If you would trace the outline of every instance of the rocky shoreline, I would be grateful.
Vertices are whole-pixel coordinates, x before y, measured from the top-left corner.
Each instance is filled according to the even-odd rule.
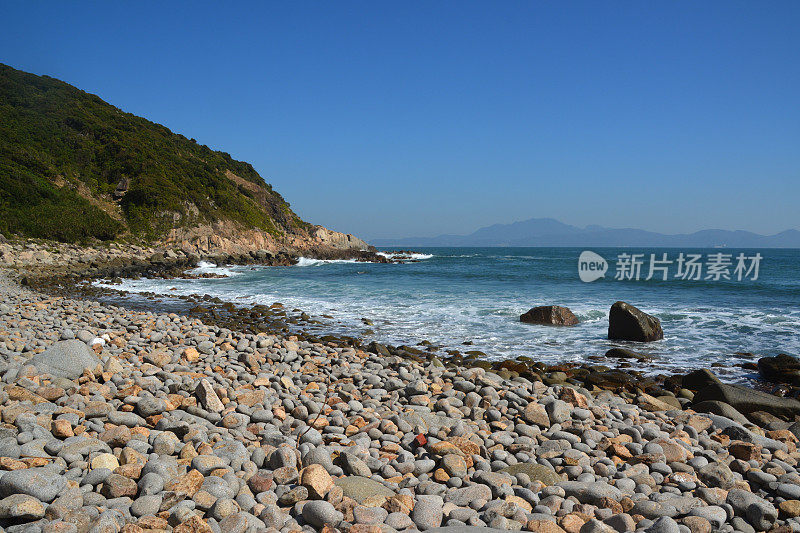
[[[0,240],[0,267],[15,273],[24,281],[28,278],[40,280],[65,278],[84,279],[133,277],[183,277],[187,269],[195,268],[201,260],[217,264],[283,266],[296,264],[300,256],[318,259],[353,259],[357,261],[384,263],[396,261],[369,249],[327,246],[269,249],[253,249],[230,253],[215,248],[200,254],[195,248],[168,247],[162,244],[149,246],[116,243],[94,246],[84,246],[29,239],[12,241]]]
[[[559,533],[622,531],[681,532],[800,531],[800,474],[797,470],[800,402],[719,382],[710,371],[652,378],[602,366],[544,365],[528,360],[489,362],[469,351],[439,358],[422,346],[385,346],[351,337],[324,337],[285,330],[290,313],[278,307],[239,308],[218,301],[185,301],[196,312],[164,313],[97,303],[89,293],[78,299],[65,285],[92,275],[171,275],[186,269],[194,258],[143,248],[118,252],[76,250],[75,261],[45,261],[32,249],[9,273],[31,286],[25,288],[5,277],[0,280],[0,422],[0,527],[9,532],[166,531],[407,531],[474,526]],[[291,260],[276,253],[269,260]]]

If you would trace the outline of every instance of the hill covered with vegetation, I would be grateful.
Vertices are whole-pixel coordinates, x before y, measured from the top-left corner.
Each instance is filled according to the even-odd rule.
[[[250,164],[235,160],[227,153],[213,150],[151,121],[122,111],[99,98],[52,77],[32,75],[0,63],[0,233],[76,242],[94,238],[106,240],[122,237],[157,239],[174,228],[189,227],[221,221],[232,221],[244,228],[257,228],[274,235],[305,232],[311,227],[292,212],[288,203],[263,180]]]

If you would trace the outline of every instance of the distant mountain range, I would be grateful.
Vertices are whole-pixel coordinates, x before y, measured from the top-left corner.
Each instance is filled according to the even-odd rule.
[[[497,224],[479,229],[468,235],[442,235],[434,237],[418,237],[394,239],[373,239],[370,244],[379,247],[492,247],[496,246],[519,247],[580,247],[694,247],[698,248],[717,247],[744,248],[800,248],[800,231],[792,229],[773,235],[765,236],[746,231],[704,230],[688,234],[665,234],[630,228],[615,229],[592,225],[581,228],[563,223],[551,218],[533,218],[528,220],[507,224]]]

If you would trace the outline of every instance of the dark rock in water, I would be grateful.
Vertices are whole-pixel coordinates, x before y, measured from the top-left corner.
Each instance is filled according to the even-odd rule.
[[[572,326],[578,324],[578,320],[569,308],[560,306],[540,306],[531,309],[519,317],[521,322],[545,325],[564,326]]]
[[[591,372],[584,380],[587,385],[594,385],[604,389],[618,390],[624,388],[632,389],[636,388],[637,382],[636,378],[626,372],[618,371],[607,371],[603,372]]]
[[[368,350],[373,353],[383,356],[387,357],[391,355],[388,349],[382,344],[372,341],[368,346]]]
[[[612,348],[606,352],[605,357],[607,358],[630,359],[634,359],[641,360],[648,359],[646,355],[630,350],[622,348]]]
[[[720,401],[707,401],[692,404],[693,410],[699,413],[709,413],[724,416],[740,424],[747,424],[748,420],[744,415],[728,404]]]
[[[697,391],[709,385],[721,383],[720,381],[713,372],[707,369],[698,369],[684,376],[681,383],[683,387],[695,391]]]
[[[773,357],[765,357],[758,360],[758,369],[761,375],[769,381],[796,384],[800,384],[800,360],[794,357],[784,354]]]
[[[32,357],[28,362],[42,372],[55,376],[70,379],[75,379],[81,376],[85,369],[93,369],[100,363],[99,359],[86,344],[79,340],[74,339],[57,342],[45,351]]]
[[[641,311],[637,308],[625,302],[618,301],[612,305],[610,312],[609,319],[608,338],[614,340],[625,340],[643,342],[648,342],[663,339],[663,332],[660,323],[658,319]]]
[[[720,383],[712,383],[698,390],[694,399],[695,404],[708,401],[716,401],[725,402],[741,413],[745,413],[757,411],[764,411],[779,416],[792,418],[796,415],[800,415],[800,400],[780,397],[745,387]]]

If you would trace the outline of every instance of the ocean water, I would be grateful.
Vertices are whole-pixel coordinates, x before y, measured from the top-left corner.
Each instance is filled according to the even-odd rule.
[[[287,267],[231,266],[204,264],[197,270],[226,274],[222,279],[178,280],[125,280],[120,288],[128,291],[170,294],[208,294],[237,303],[280,303],[317,315],[331,315],[325,326],[330,332],[367,333],[367,339],[392,344],[416,344],[424,339],[443,347],[482,351],[491,359],[513,358],[524,355],[543,362],[587,361],[589,356],[602,356],[611,346],[627,347],[648,355],[649,361],[638,366],[650,372],[684,371],[717,363],[726,366],[718,371],[731,380],[747,379],[747,374],[734,365],[781,353],[800,355],[800,250],[751,250],[593,249],[610,263],[605,277],[587,284],[578,277],[578,257],[583,250],[575,248],[423,248],[414,256],[417,261],[400,264],[379,264],[301,259],[299,265]],[[690,280],[675,279],[677,264],[669,266],[669,280],[646,279],[651,252],[675,261],[681,252],[700,254],[707,265],[708,254],[733,254],[732,280],[712,279]],[[617,300],[624,300],[661,319],[665,340],[649,343],[614,342],[606,339],[609,307]],[[569,306],[581,322],[575,327],[559,328],[519,323],[519,315],[534,306],[551,304]],[[619,254],[644,253],[641,279],[615,280]],[[757,281],[751,274],[738,282],[734,270],[738,253],[750,257],[761,254]],[[371,320],[373,325],[365,326],[361,317]]]

